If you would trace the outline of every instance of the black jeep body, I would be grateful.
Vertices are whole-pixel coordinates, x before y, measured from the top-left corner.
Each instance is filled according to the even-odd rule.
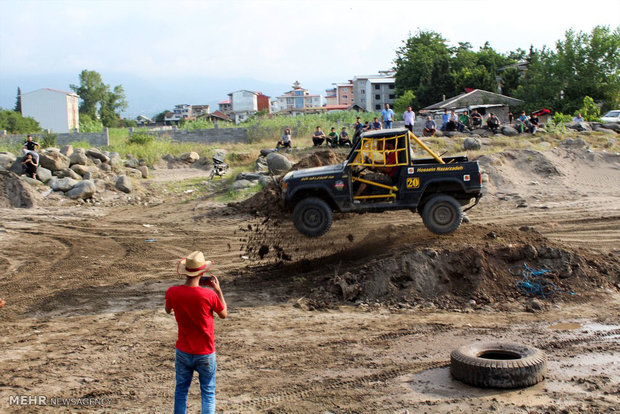
[[[469,162],[467,156],[439,157],[407,129],[390,129],[364,133],[355,143],[346,160],[340,164],[299,170],[287,173],[281,183],[283,200],[286,208],[292,212],[296,227],[303,234],[310,237],[318,237],[328,231],[332,223],[332,211],[349,212],[379,212],[406,209],[420,213],[427,228],[436,234],[447,234],[456,230],[462,222],[462,207],[474,202],[469,208],[475,206],[482,195],[481,172],[477,162]],[[365,173],[376,167],[394,168],[390,184],[380,183],[365,179]],[[414,141],[430,154],[430,158],[414,158],[412,145]],[[360,185],[364,185],[367,190],[364,194],[357,194]]]

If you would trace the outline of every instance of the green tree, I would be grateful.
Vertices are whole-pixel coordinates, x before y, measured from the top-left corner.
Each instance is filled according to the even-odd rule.
[[[159,113],[154,117],[154,121],[157,122],[164,122],[165,118],[165,116],[171,111],[165,110]]]
[[[407,90],[400,96],[394,101],[394,112],[398,113],[402,113],[406,111],[408,106],[414,107],[415,99],[415,95],[412,90]]]
[[[41,132],[41,127],[37,121],[30,117],[23,117],[20,113],[10,110],[2,110],[0,107],[0,130],[6,130],[10,133],[15,134]]]
[[[80,96],[81,101],[79,109],[80,114],[88,115],[92,119],[96,119],[98,109],[108,90],[108,87],[103,82],[100,74],[95,71],[84,70],[79,74],[80,86],[71,84],[70,87],[74,92]]]
[[[592,121],[599,121],[601,116],[600,109],[596,105],[591,97],[587,96],[583,98],[583,106],[574,114],[581,113],[584,120],[589,122]]]
[[[14,111],[20,113],[20,115],[22,111],[21,98],[21,89],[19,86],[17,89],[16,105],[15,103]]]
[[[125,93],[122,86],[118,84],[113,91],[107,91],[101,102],[99,114],[100,114],[100,118],[104,126],[109,127],[115,127],[120,125],[120,112],[124,110],[129,106],[125,98]]]

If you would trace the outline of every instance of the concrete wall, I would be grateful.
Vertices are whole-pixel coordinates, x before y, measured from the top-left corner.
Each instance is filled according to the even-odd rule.
[[[234,112],[245,112],[256,111],[258,110],[256,94],[249,91],[241,90],[232,93],[232,104]]]
[[[173,141],[180,142],[211,143],[248,143],[248,130],[245,128],[216,128],[190,131],[173,128],[169,130],[151,130],[146,133],[162,138],[167,138]],[[130,134],[133,132],[130,128]]]
[[[59,147],[75,142],[85,141],[94,147],[101,147],[109,145],[109,138],[108,129],[104,128],[103,132],[91,133],[56,133],[56,145]],[[17,143],[24,143],[27,139],[27,134],[15,134],[7,135],[0,131],[0,142]],[[33,140],[42,144],[43,134],[30,134],[33,136]]]
[[[67,133],[74,124],[70,124],[67,94],[63,92],[46,89],[41,89],[26,94],[22,94],[22,115],[26,117],[32,117],[40,124],[43,129],[48,129],[56,133]],[[72,113],[71,117],[71,121],[75,122],[77,115]]]

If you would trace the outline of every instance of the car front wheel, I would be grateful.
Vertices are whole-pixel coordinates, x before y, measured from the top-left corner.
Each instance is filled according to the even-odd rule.
[[[299,232],[309,237],[319,237],[326,233],[330,228],[332,224],[332,212],[330,207],[324,200],[317,198],[312,197],[301,200],[296,206],[293,211],[294,223]]]

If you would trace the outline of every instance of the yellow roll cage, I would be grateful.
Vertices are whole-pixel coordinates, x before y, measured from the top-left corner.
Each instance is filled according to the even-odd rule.
[[[410,155],[408,142],[412,140],[415,142],[427,152],[440,164],[446,163],[415,135],[408,131],[401,135],[386,137],[362,137],[360,147],[355,150],[356,154],[352,162],[348,165],[363,167],[389,167],[408,166],[410,163]],[[395,186],[390,186],[351,175],[352,182],[359,182],[389,190],[384,194],[360,196],[354,196],[353,200],[374,199],[384,198],[389,199],[395,199],[399,188]],[[396,154],[396,163],[387,163],[388,155],[394,151]],[[394,149],[385,149],[388,142],[394,143]],[[400,138],[410,138],[400,141],[403,143],[401,147],[398,146]],[[404,151],[405,157],[399,156]],[[403,158],[405,161],[398,161]]]

